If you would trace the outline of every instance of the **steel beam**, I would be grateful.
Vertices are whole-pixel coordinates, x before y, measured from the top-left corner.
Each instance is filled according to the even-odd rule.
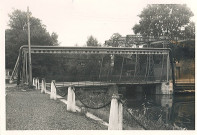
[[[165,54],[169,54],[170,49],[156,48],[121,48],[103,47],[69,47],[51,46],[34,46],[32,45],[31,49],[31,53],[37,53],[60,54],[160,54],[158,55]],[[21,47],[22,51],[28,53],[28,48],[26,45]]]

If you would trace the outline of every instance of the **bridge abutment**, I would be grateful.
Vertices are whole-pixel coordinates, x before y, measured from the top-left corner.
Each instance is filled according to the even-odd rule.
[[[154,94],[164,94],[169,95],[173,94],[173,83],[169,81],[170,82],[164,82],[157,84],[156,85],[156,93]]]

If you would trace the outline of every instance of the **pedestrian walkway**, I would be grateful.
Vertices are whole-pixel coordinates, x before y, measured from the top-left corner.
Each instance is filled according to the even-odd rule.
[[[83,115],[77,112],[77,113],[68,112],[66,106],[67,105],[63,103],[59,100],[50,100],[50,96],[47,94],[41,94],[40,91],[36,90],[27,90],[17,89],[16,87],[11,90],[5,90],[7,91],[6,100],[6,129],[9,130],[107,130],[107,126],[103,125],[96,121],[86,117]]]

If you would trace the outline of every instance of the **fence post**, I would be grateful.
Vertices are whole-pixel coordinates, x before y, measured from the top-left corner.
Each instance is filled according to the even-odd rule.
[[[53,81],[51,81],[51,90],[50,95],[50,99],[53,99]]]
[[[35,78],[33,78],[33,86],[35,86]]]
[[[123,106],[121,102],[119,100],[119,106],[118,104],[119,109],[118,107],[119,111],[119,130],[122,130],[123,128]]]
[[[41,87],[42,85],[41,92],[41,93],[45,93],[46,91],[46,83],[44,77],[42,80],[42,84]]]
[[[37,78],[37,83],[38,87],[37,87],[39,91],[40,89],[39,78]]]
[[[109,123],[108,130],[122,130],[123,114],[123,110],[122,103],[118,100],[121,98],[117,95],[113,94],[111,104],[110,110]]]
[[[74,87],[70,87],[72,86],[68,87],[68,90],[67,103],[68,101],[67,106],[67,111],[76,112],[75,101],[75,96]]]
[[[51,88],[50,99],[52,99],[56,100],[57,99],[56,94],[55,80],[52,80],[51,83]]]
[[[55,80],[53,80],[53,89],[54,87],[53,95],[53,99],[56,100],[57,98],[57,94],[56,87]]]
[[[38,83],[37,85],[38,81],[37,83],[37,78],[35,78],[35,82],[36,90],[38,89]]]
[[[47,92],[46,88],[47,90],[46,85],[46,80],[44,78],[44,86],[45,90],[44,88],[44,93],[48,93]]]

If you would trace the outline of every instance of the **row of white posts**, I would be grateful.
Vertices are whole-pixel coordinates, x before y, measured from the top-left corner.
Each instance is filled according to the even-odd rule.
[[[109,120],[108,130],[122,130],[123,116],[123,106],[121,102],[118,100],[120,99],[119,95],[115,94],[112,97],[111,104]],[[67,104],[67,111],[76,112],[75,97],[74,87],[70,86],[71,87],[68,87]],[[39,79],[37,78],[33,78],[33,85],[37,88],[35,89],[40,90],[41,88],[41,93],[46,93],[46,83],[45,79],[42,79],[41,87],[40,89]],[[57,98],[57,94],[56,89],[55,80],[52,80],[51,82],[51,86],[50,99],[52,99],[56,100]]]

